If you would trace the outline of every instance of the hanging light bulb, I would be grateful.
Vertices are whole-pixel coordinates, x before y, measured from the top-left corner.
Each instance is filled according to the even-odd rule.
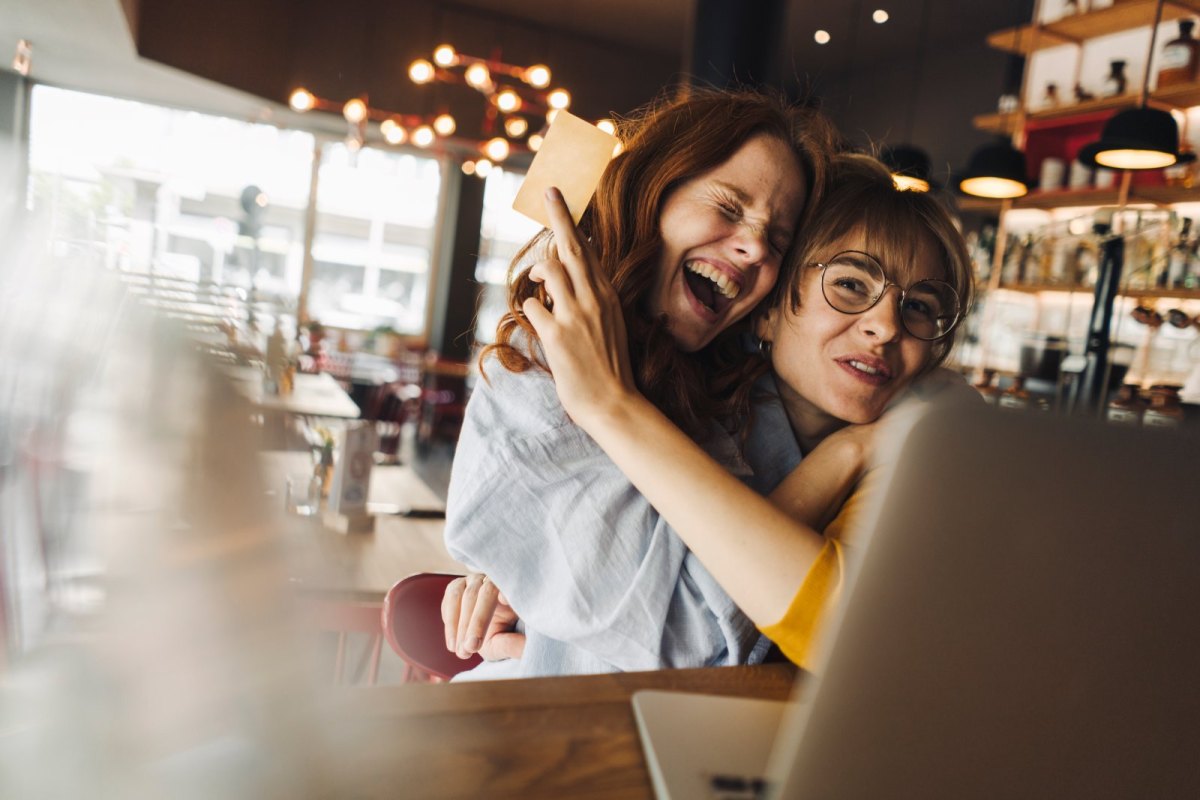
[[[524,135],[528,129],[528,121],[522,117],[510,117],[505,122],[505,131],[507,135],[514,138],[518,138]]]
[[[456,62],[457,58],[457,54],[453,46],[446,44],[442,44],[435,49],[433,55],[433,59],[436,64],[443,67],[453,66]]]
[[[425,148],[431,145],[434,141],[436,137],[433,128],[428,125],[421,125],[413,131],[411,138],[412,143],[418,147]]]
[[[433,127],[437,134],[444,137],[452,135],[456,129],[456,121],[449,113],[443,113],[436,117],[433,122]]]
[[[960,190],[967,194],[986,198],[1009,199],[1024,196],[1028,190],[1027,172],[1025,155],[1005,139],[996,143],[979,148],[971,156],[965,175],[959,184]]]
[[[464,76],[466,82],[473,87],[480,90],[486,90],[491,84],[491,79],[490,72],[485,64],[480,62],[476,62],[466,69]]]
[[[496,103],[498,108],[505,113],[511,113],[517,111],[521,105],[521,100],[517,93],[511,89],[505,89],[496,96]]]
[[[475,174],[481,178],[486,178],[493,168],[492,162],[485,158],[478,160],[475,164]]]
[[[543,142],[544,138],[541,134],[536,133],[529,136],[527,140],[527,145],[532,152],[537,152]]]
[[[347,101],[343,107],[343,116],[350,124],[357,124],[362,122],[367,117],[368,111],[366,103],[360,98],[353,98]]]
[[[544,65],[538,64],[528,67],[523,74],[523,79],[530,85],[536,88],[543,89],[549,85],[551,78],[551,73],[548,67]]]
[[[830,34],[821,28],[814,33],[814,41],[821,45],[827,44],[831,39]]]
[[[389,144],[396,145],[403,144],[407,138],[407,131],[395,119],[389,118],[380,123],[380,130],[385,139]]]
[[[433,65],[428,61],[424,59],[417,59],[410,64],[408,74],[411,80],[417,84],[426,84],[433,80],[435,72]]]
[[[615,135],[616,129],[615,123],[610,119],[606,118],[598,121],[596,125],[597,128],[611,135]]]
[[[551,91],[546,100],[552,109],[565,109],[569,107],[571,100],[570,93],[564,89],[561,88]]]
[[[310,110],[315,106],[316,98],[312,93],[303,88],[298,88],[293,91],[289,97],[289,106],[294,110],[298,112],[305,112]]]
[[[510,152],[510,146],[508,140],[502,137],[495,137],[487,142],[484,146],[483,150],[489,159],[494,162],[500,162],[506,159]]]
[[[476,173],[476,162],[468,160],[463,163],[461,167],[462,172],[466,175],[472,175]]]

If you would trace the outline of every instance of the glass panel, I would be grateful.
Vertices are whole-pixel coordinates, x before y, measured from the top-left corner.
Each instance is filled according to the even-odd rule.
[[[476,324],[475,337],[480,344],[493,342],[497,323],[507,309],[507,271],[514,256],[531,238],[541,230],[541,226],[512,209],[512,203],[525,173],[493,169],[486,178],[483,213],[481,227],[480,255],[477,263],[476,278],[483,287]]]
[[[34,86],[31,106],[28,204],[50,222],[50,240],[56,256],[127,271],[255,288],[263,295],[293,300],[299,293],[303,255],[303,230],[314,142],[310,134],[204,114],[43,86]],[[262,200],[246,211],[241,200],[249,188],[248,198]],[[82,122],[86,121],[86,135],[80,135]]]
[[[424,331],[428,282],[441,176],[436,159],[366,148],[353,153],[341,142],[324,145],[318,185],[317,222],[313,246],[314,270],[308,298],[309,316],[335,327],[368,330],[390,328],[402,333],[418,334]]]

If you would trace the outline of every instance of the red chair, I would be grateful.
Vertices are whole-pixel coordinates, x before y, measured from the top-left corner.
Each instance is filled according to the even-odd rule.
[[[483,661],[477,654],[464,661],[446,649],[444,630],[440,610],[445,588],[457,575],[430,573],[418,573],[405,578],[391,587],[383,601],[382,620],[384,634],[389,644],[405,663],[404,681],[409,682],[439,682],[448,680],[456,674],[471,669]]]

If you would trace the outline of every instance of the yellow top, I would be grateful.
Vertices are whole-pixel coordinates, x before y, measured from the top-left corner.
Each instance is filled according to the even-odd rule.
[[[797,665],[810,671],[816,666],[822,628],[829,611],[835,608],[842,587],[845,570],[844,559],[845,533],[853,527],[865,503],[866,487],[874,473],[869,473],[853,494],[847,499],[836,517],[824,530],[825,543],[782,619],[772,625],[760,627],[761,632],[773,641],[788,659]]]

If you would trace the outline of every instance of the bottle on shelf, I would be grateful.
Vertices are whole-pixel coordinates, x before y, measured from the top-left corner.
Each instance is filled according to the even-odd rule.
[[[1013,378],[1012,384],[998,397],[997,403],[998,407],[1009,410],[1024,411],[1028,410],[1031,404],[1030,393],[1024,389],[1025,376],[1019,374]]]
[[[1192,220],[1186,217],[1181,219],[1179,231],[1172,244],[1168,257],[1167,268],[1161,273],[1160,288],[1179,289],[1184,288],[1185,283],[1189,270],[1192,253],[1190,247],[1190,231]]]
[[[1157,82],[1158,89],[1179,85],[1196,82],[1200,66],[1200,42],[1191,36],[1195,23],[1192,19],[1180,19],[1179,24],[1179,36],[1164,45],[1161,56]]]
[[[1183,423],[1184,415],[1180,396],[1181,386],[1172,384],[1158,384],[1150,387],[1150,405],[1145,410],[1142,417],[1142,424],[1146,427],[1154,427],[1177,428]]]
[[[1058,91],[1057,83],[1051,82],[1046,85],[1042,103],[1043,108],[1058,108],[1061,104],[1061,100]]]
[[[1108,422],[1116,424],[1137,426],[1142,424],[1142,420],[1145,404],[1139,394],[1139,387],[1135,384],[1127,384],[1120,386],[1117,394],[1108,404],[1105,417]]]
[[[1081,84],[1077,82],[1074,87],[1073,91],[1076,103],[1082,103],[1096,99],[1094,93],[1087,91]]]
[[[1099,265],[1099,257],[1097,248],[1092,240],[1086,237],[1081,237],[1076,244],[1073,257],[1073,284],[1082,288],[1091,288],[1095,286],[1098,277]]]
[[[1126,94],[1128,79],[1124,72],[1127,62],[1122,59],[1110,60],[1110,73],[1105,79],[1102,87],[1101,96],[1106,98],[1117,97]]]

